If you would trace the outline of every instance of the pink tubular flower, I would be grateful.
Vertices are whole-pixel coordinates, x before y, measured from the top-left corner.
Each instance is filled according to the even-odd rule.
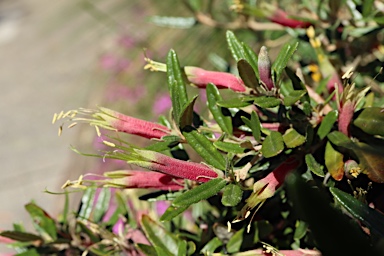
[[[262,46],[259,53],[258,58],[258,66],[259,74],[261,82],[265,85],[266,89],[270,90],[274,88],[274,83],[272,79],[271,70],[271,62],[269,58],[267,48],[264,46]]]
[[[192,180],[200,182],[206,182],[213,178],[217,178],[219,175],[216,171],[207,166],[203,164],[191,162],[184,161],[172,158],[157,152],[147,150],[133,149],[133,151],[128,157],[132,157],[132,161],[130,158],[127,162],[142,167],[146,168],[150,170],[159,172],[173,176],[179,178]]]
[[[243,82],[240,78],[232,74],[224,72],[208,71],[201,68],[196,67],[186,66],[184,69],[185,72],[189,81],[195,85],[200,88],[206,88],[208,83],[212,83],[217,86],[218,89],[230,89],[234,91],[242,92],[246,92],[246,87]]]
[[[161,173],[157,173],[145,171],[128,170],[123,172],[125,172],[125,176],[121,178],[111,179],[106,181],[106,184],[114,186],[117,186],[121,188],[142,188],[151,189],[149,188],[164,190],[179,190],[183,188],[183,179],[178,179],[173,176]]]
[[[277,9],[273,11],[272,15],[268,17],[269,20],[273,22],[281,25],[286,27],[295,28],[307,28],[312,25],[310,24],[312,23],[308,22],[297,20],[290,18],[289,17],[287,13],[280,9]]]
[[[250,210],[254,208],[259,205],[263,204],[266,200],[274,195],[276,190],[283,184],[286,177],[289,173],[297,168],[301,164],[301,160],[295,157],[291,157],[287,159],[276,168],[264,178],[257,181],[253,186],[253,192],[250,197],[246,201],[247,203],[239,213],[237,217],[234,222],[240,221],[246,218],[249,214]]]

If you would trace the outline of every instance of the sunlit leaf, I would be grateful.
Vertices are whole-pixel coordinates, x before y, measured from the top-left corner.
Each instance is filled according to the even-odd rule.
[[[325,163],[326,168],[327,167],[328,171],[335,180],[340,181],[343,177],[344,173],[344,169],[343,154],[335,150],[332,146],[330,142],[327,142],[325,150],[325,157],[324,155]]]
[[[243,192],[240,187],[239,185],[233,184],[228,184],[223,190],[223,194],[222,199],[221,201],[224,206],[236,206],[241,201]]]
[[[289,148],[294,148],[299,146],[305,143],[306,139],[306,137],[297,132],[295,129],[291,128],[284,133],[283,138],[284,142],[288,149]]]
[[[86,219],[90,219],[90,217],[92,212],[94,201],[95,203],[96,188],[93,188],[91,187],[86,189],[83,196],[81,200],[82,200],[81,207],[79,212],[79,216],[82,218]]]
[[[271,131],[270,135],[267,136],[262,144],[262,148],[261,151],[264,157],[268,158],[271,157],[275,156],[282,152],[284,148],[283,136],[278,132],[274,131]]]

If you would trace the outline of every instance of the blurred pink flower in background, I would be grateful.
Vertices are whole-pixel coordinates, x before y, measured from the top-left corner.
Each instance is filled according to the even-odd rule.
[[[105,70],[119,73],[126,69],[127,69],[130,64],[130,61],[126,59],[110,54],[105,54],[100,57],[100,62],[101,68],[103,68]]]
[[[129,100],[130,105],[131,104],[135,104],[136,103],[145,96],[146,92],[147,92],[145,87],[139,86],[138,86],[134,88],[128,87],[127,85],[116,83],[112,83],[106,88],[105,99],[109,102],[114,102],[120,100]]]
[[[158,115],[163,114],[167,111],[171,109],[172,105],[172,103],[170,97],[168,93],[164,94],[161,94],[157,96],[154,102],[152,110],[155,115]]]

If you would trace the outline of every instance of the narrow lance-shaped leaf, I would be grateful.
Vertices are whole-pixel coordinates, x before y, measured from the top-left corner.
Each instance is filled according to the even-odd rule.
[[[226,34],[227,43],[232,55],[236,61],[239,61],[241,59],[245,59],[244,52],[243,48],[240,42],[236,37],[232,31],[227,31]]]
[[[226,162],[223,156],[204,135],[199,133],[197,130],[191,128],[187,131],[186,129],[183,133],[183,134],[188,143],[205,161],[207,163],[212,166],[221,170],[225,170]]]
[[[338,203],[340,203],[343,207],[346,210],[370,229],[373,234],[377,235],[382,238],[384,237],[384,215],[379,213],[377,210],[371,208],[367,205],[353,197],[353,196],[338,189],[331,186],[330,191]]]
[[[285,44],[281,50],[280,51],[278,56],[272,65],[272,70],[274,73],[275,78],[275,82],[277,82],[279,80],[282,73],[282,72],[287,65],[294,52],[295,52],[298,46],[298,42],[297,42],[293,44]]]
[[[87,188],[84,193],[83,197],[82,198],[81,208],[79,212],[79,217],[86,219],[89,219],[92,212],[93,205],[96,193],[96,188]]]
[[[221,141],[215,141],[213,144],[216,148],[222,151],[227,152],[233,153],[235,154],[239,154],[244,153],[245,149],[246,148],[241,147],[238,143],[234,143]]]
[[[189,206],[171,206],[173,205],[169,206],[162,216],[160,217],[160,221],[169,221],[176,217],[180,214],[187,210]]]
[[[111,198],[111,193],[110,188],[103,188],[99,190],[101,191],[100,192],[94,206],[93,217],[93,221],[95,222],[99,222],[103,216],[107,211],[109,207],[109,203]]]
[[[247,119],[246,117],[241,117],[244,123],[251,128],[254,139],[259,142],[261,141],[261,124],[258,116],[256,112],[254,110],[251,114],[251,119]]]
[[[206,91],[208,104],[208,107],[213,116],[215,120],[222,130],[224,132],[228,134],[232,134],[232,123],[231,116],[225,116],[222,111],[222,108],[217,105],[218,100],[219,101],[223,99],[222,98],[216,86],[212,84],[208,84],[207,87]]]
[[[183,80],[182,72],[181,71],[180,66],[176,52],[174,50],[170,50],[167,57],[167,67],[168,85],[171,97],[173,109],[173,113],[175,121],[178,122],[182,114],[183,108],[188,102],[188,98],[185,84]]]
[[[181,206],[189,206],[202,200],[208,199],[209,198],[215,195],[226,185],[227,181],[224,179],[220,178],[216,178],[211,180],[206,183],[200,185],[184,193],[178,197],[172,202],[172,206],[180,207]]]
[[[156,247],[157,247],[161,248],[163,252],[167,255],[175,255],[178,250],[178,241],[177,237],[172,234],[159,224],[153,220],[147,215],[143,215],[141,219],[141,221],[142,227],[149,241]]]
[[[38,232],[45,238],[45,240],[51,241],[55,241],[57,238],[56,222],[41,208],[35,204],[34,203],[30,203],[25,205],[25,207],[28,212],[34,221],[35,227]]]

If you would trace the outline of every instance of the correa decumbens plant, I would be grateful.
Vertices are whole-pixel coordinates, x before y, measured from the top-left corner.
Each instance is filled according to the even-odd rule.
[[[176,52],[171,49],[163,63],[146,58],[146,69],[164,73],[172,104],[168,117],[161,117],[158,123],[143,120],[106,108],[72,110],[55,114],[53,122],[69,123],[68,128],[80,123],[86,123],[94,127],[105,147],[102,151],[88,154],[72,148],[81,154],[124,161],[127,168],[98,175],[87,174],[74,181],[67,181],[63,186],[66,192],[85,190],[79,212],[71,214],[67,206],[58,221],[32,202],[25,206],[34,221],[38,234],[28,233],[18,224],[13,231],[1,231],[0,236],[3,242],[19,249],[20,255],[233,255],[383,255],[384,219],[381,205],[384,176],[384,129],[384,109],[374,104],[374,96],[369,85],[357,88],[353,67],[339,77],[326,60],[319,37],[309,24],[303,22],[307,39],[326,73],[316,86],[308,86],[299,64],[292,60],[300,44],[299,39],[286,43],[272,62],[266,46],[254,49],[238,39],[232,31],[225,33],[228,47],[237,65],[237,74],[206,70],[202,67],[182,66]],[[126,140],[124,133],[149,139],[147,147],[140,147]],[[205,90],[207,111],[194,108],[200,90]],[[138,194],[132,189],[151,189]],[[291,24],[294,20],[286,18],[284,24]],[[370,191],[378,198],[367,198]],[[152,206],[139,204],[145,201],[151,202]],[[270,21],[277,21],[277,15]]]

